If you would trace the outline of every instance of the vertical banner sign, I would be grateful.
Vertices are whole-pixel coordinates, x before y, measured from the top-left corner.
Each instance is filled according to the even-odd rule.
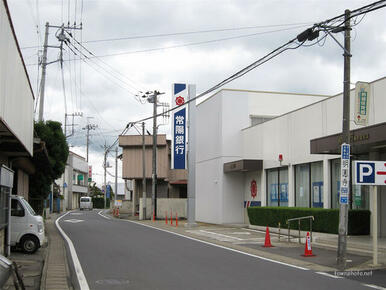
[[[88,182],[91,182],[92,180],[92,166],[90,165],[88,169]]]
[[[369,83],[362,82],[358,82],[356,83],[355,92],[355,105],[354,120],[355,124],[360,125],[367,125],[369,116],[369,109],[370,91],[370,87]]]
[[[341,172],[340,193],[340,204],[348,204],[349,194],[350,176],[349,172],[350,160],[350,145],[345,143],[344,142],[341,146]]]
[[[188,118],[187,111],[187,105],[184,105],[188,99],[188,88],[187,84],[176,84],[178,83],[172,85],[172,108],[179,107],[172,114],[172,132],[171,169],[186,169],[187,167],[186,161],[187,161],[186,155],[187,147],[187,122]]]

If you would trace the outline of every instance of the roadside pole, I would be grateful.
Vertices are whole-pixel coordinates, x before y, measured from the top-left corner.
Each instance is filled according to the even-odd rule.
[[[351,58],[350,47],[350,32],[351,28],[350,23],[350,10],[345,10],[345,23],[344,46],[344,79],[343,102],[343,117],[342,128],[343,142],[350,146],[350,62]],[[337,265],[340,270],[344,270],[346,266],[347,235],[348,221],[348,207],[350,195],[349,186],[347,188],[347,194],[346,192],[348,198],[342,201],[340,197],[339,227],[338,247],[337,256]],[[350,177],[350,166],[348,166],[347,176]],[[340,192],[342,196],[342,188]],[[341,185],[342,187],[342,180]]]
[[[146,153],[145,148],[145,122],[142,122],[142,166],[143,171],[142,188],[142,196],[143,200],[142,204],[143,208],[143,219],[145,220],[147,219],[146,212],[146,202],[147,198],[146,193],[146,166],[145,168],[146,164],[145,153]]]
[[[377,208],[377,187],[378,186],[374,185],[370,187],[370,191],[372,195],[371,209],[371,213],[372,235],[373,255],[373,266],[378,266],[378,226],[377,219],[378,221]]]

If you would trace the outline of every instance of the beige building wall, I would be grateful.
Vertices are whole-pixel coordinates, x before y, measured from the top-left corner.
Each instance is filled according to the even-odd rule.
[[[143,177],[142,160],[143,156],[142,151],[142,136],[138,135],[119,136],[119,144],[123,149],[123,156],[122,163],[123,169],[122,174],[124,179],[138,179]],[[158,178],[167,178],[169,169],[169,148],[166,141],[166,135],[160,135],[157,139],[157,174]],[[145,161],[146,177],[151,179],[152,173],[152,136],[145,136]]]

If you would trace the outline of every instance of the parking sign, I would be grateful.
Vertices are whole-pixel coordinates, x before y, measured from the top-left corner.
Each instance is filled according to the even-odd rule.
[[[386,161],[354,161],[354,184],[363,185],[386,185]]]

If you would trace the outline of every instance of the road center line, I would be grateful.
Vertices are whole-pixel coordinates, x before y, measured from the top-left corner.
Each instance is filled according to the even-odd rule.
[[[126,221],[132,223],[140,225],[154,229],[172,234],[178,236],[195,241],[209,245],[216,247],[234,252],[252,257],[278,264],[298,269],[303,270],[309,270],[309,269],[302,267],[282,262],[274,260],[260,256],[248,253],[238,250],[227,247],[220,245],[215,244],[210,242],[204,241],[194,238],[177,233],[170,231],[162,229],[149,225],[148,225],[138,222],[127,220],[123,220],[121,221]]]
[[[85,290],[89,290],[89,286],[85,277],[74,246],[72,242],[62,229],[59,224],[59,220],[71,212],[67,212],[67,213],[59,217],[55,222],[56,225],[58,229],[66,241],[69,247],[70,252],[74,266],[74,267],[76,274],[80,287],[80,289]]]
[[[325,276],[336,279],[342,279],[343,277],[338,276],[323,272],[315,272],[315,273]]]

